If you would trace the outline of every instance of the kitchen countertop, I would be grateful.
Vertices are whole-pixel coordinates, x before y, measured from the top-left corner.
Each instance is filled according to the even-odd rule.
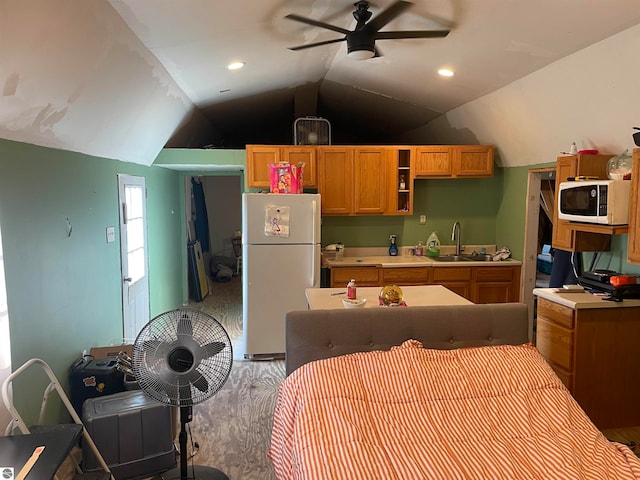
[[[566,293],[557,293],[555,288],[536,288],[532,291],[534,295],[568,307],[574,309],[603,308],[613,308],[636,307],[640,306],[640,299],[625,299],[621,302],[605,301],[603,296],[593,294],[588,292]]]
[[[402,286],[403,298],[408,307],[415,306],[444,305],[465,305],[472,304],[472,302],[440,285],[430,285],[426,286]],[[305,291],[309,309],[341,309],[345,308],[341,299],[346,298],[346,290],[343,288],[307,288]],[[367,301],[364,308],[379,308],[378,295],[382,287],[358,287],[357,292],[357,298],[366,298]],[[392,307],[395,308],[404,308],[402,307]]]
[[[390,256],[344,256],[342,260],[338,260],[326,258],[325,263],[329,268],[333,267],[382,266],[382,268],[399,267],[417,267],[421,266],[438,267],[452,267],[479,266],[496,267],[522,265],[521,261],[509,258],[501,261],[475,261],[453,262],[440,262],[427,256]]]

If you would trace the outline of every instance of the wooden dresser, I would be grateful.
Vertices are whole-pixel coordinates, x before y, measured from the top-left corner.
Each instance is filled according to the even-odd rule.
[[[640,395],[640,360],[638,353],[640,346],[640,300],[625,300],[619,303],[606,301],[589,293],[555,293],[553,289],[539,289],[532,291],[537,299],[536,332],[536,346],[584,410],[599,429],[640,426],[640,410],[638,402]]]

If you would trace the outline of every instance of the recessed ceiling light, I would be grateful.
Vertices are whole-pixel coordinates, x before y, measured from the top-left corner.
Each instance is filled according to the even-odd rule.
[[[445,77],[450,77],[454,76],[454,72],[452,70],[445,68],[443,68],[438,70],[438,74]]]
[[[231,70],[235,70],[243,68],[245,66],[245,62],[234,62],[227,65],[227,69]]]

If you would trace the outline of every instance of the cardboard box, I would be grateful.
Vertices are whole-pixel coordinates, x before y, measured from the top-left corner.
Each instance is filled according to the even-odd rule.
[[[304,163],[300,163],[296,165],[282,162],[282,163],[269,164],[270,170],[270,193],[293,194],[298,194],[303,193],[303,169]]]
[[[125,352],[130,358],[132,355],[132,344],[122,344],[118,345],[108,346],[92,347],[88,353],[95,359],[109,359],[116,358],[119,352]]]

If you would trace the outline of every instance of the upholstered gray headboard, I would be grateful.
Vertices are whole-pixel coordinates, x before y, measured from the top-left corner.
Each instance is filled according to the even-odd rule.
[[[473,305],[345,309],[290,311],[286,315],[286,371],[287,375],[300,366],[314,360],[363,351],[386,350],[409,339],[420,340],[426,348],[443,349],[452,349],[464,347],[506,344],[521,344],[529,342],[527,305],[520,303],[502,303]]]

